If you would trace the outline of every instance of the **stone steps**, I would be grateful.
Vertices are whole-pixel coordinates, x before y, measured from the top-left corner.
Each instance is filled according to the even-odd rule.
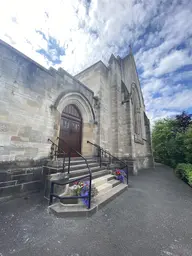
[[[93,170],[92,175],[92,181],[94,181],[94,179],[98,179],[96,178],[107,176],[109,174],[109,170],[103,169],[98,168],[98,170],[94,172]],[[75,180],[75,178],[81,178],[82,176],[82,179],[85,175],[85,174],[83,175],[76,176],[74,177],[70,177],[69,180]],[[86,174],[88,174],[87,171]]]
[[[100,177],[101,178],[97,178],[91,182],[95,185],[95,186],[97,189],[99,193],[97,194],[100,196],[106,193],[114,187],[119,185],[120,183],[120,181],[115,179],[114,180],[114,176],[110,174],[108,174],[108,175]]]
[[[103,170],[98,172],[92,173],[92,185],[93,183],[96,187],[103,184],[112,179],[114,179],[112,175],[109,174],[109,170]],[[59,196],[65,196],[63,192],[62,191],[58,193],[57,186],[56,184],[55,187],[54,192],[59,194]],[[70,201],[75,202],[76,205],[77,201],[76,198],[74,201],[73,199],[71,200],[66,199],[65,202],[68,206]],[[87,178],[83,179],[84,175],[83,174],[81,182],[82,181],[89,181],[89,178]],[[69,181],[71,181],[75,180],[74,178],[70,178]],[[53,199],[54,202],[58,202],[58,199]],[[69,187],[73,186],[73,183],[71,183],[70,182]],[[49,200],[48,196],[48,195],[44,197],[47,198]],[[99,176],[98,174],[99,172]]]
[[[70,166],[70,172],[71,172],[75,170],[87,169],[87,165],[85,163],[83,164],[74,164]],[[44,169],[48,169],[50,171],[57,172],[61,172],[63,171],[63,167],[61,166],[45,166]],[[90,162],[92,163],[88,163],[88,164],[90,168],[97,167],[98,167],[98,164],[94,162]],[[68,170],[68,165],[66,165],[64,169],[64,172],[67,172]]]
[[[56,161],[52,161],[50,167],[50,163],[49,161],[49,166],[45,166],[43,169],[43,175],[45,178],[45,198],[49,200],[50,186],[50,180],[55,180],[59,181],[59,183],[63,184],[66,180],[65,173],[67,176],[68,172],[68,165],[65,166],[64,173],[63,172],[62,164],[62,160],[60,159]],[[77,178],[82,178],[82,180],[84,176],[89,174],[89,171],[85,162],[82,158],[71,158],[70,164],[73,164],[70,166],[69,181],[73,181]],[[95,160],[95,159],[89,157],[87,160],[88,162],[89,167],[92,173],[92,177],[93,179],[109,174],[109,170],[106,170],[105,167],[100,167],[96,161]],[[59,194],[60,194],[64,193],[66,185],[62,185],[64,186],[55,185],[55,192]],[[61,165],[57,162],[60,161],[62,167],[58,166]],[[71,182],[69,186],[73,186]],[[85,179],[88,180],[88,178]]]
[[[97,187],[97,188],[99,192],[99,194],[104,193],[105,193],[110,189],[112,188],[112,185],[108,183],[104,183],[106,184],[103,184]]]
[[[62,217],[69,217],[88,216],[92,215],[94,213],[106,204],[112,200],[118,195],[122,193],[126,190],[128,186],[125,184],[120,183],[120,181],[115,179],[113,175],[109,173],[109,169],[107,174],[105,174],[105,175],[95,179],[93,175],[92,184],[94,184],[98,191],[98,195],[93,198],[92,197],[91,209],[87,209],[85,205],[83,204],[81,199],[67,199],[61,200],[61,202],[56,201],[53,205],[49,206],[49,211],[57,216]],[[60,196],[65,196],[61,194],[60,194]]]
[[[71,171],[69,175],[70,178],[77,178],[84,175],[89,174],[88,169],[86,168],[84,169],[82,169]],[[99,166],[95,166],[95,167],[90,168],[93,175],[95,172],[98,172],[106,169],[104,168],[106,167],[102,167],[100,168]]]
[[[51,167],[62,167],[63,165],[63,160],[58,159],[57,161],[49,161],[46,166]],[[81,157],[81,159],[77,159],[71,158],[70,164],[71,166],[76,165],[86,164],[85,159],[84,161]],[[88,164],[95,163],[97,162],[93,159],[87,159]],[[67,160],[69,159],[66,159],[65,164],[65,168],[67,169],[69,161]]]
[[[66,205],[59,202],[49,206],[49,212],[52,213],[58,217],[88,217],[95,213],[122,193],[127,190],[128,186],[129,185],[123,184],[121,183],[114,187],[109,189],[102,194],[98,194],[92,201],[91,208],[87,209],[84,205],[80,204],[76,205],[74,204]]]
[[[121,184],[119,180],[114,179],[114,177],[111,173],[111,170],[107,169],[103,166],[100,168],[99,164],[93,159],[89,159],[89,166],[91,170],[92,174],[92,184],[96,187],[98,191],[98,195],[92,198],[92,205],[90,211],[86,208],[81,199],[53,199],[53,204],[49,207],[49,211],[53,213],[58,216],[66,217],[77,216],[87,216],[93,213],[99,209],[108,202],[112,200],[116,196],[125,191],[128,186],[124,184]],[[83,179],[84,176],[89,174],[88,169],[85,163],[83,164],[79,162],[80,160],[73,161],[70,172],[69,177],[69,181],[73,181],[77,178],[83,177],[81,181],[89,180],[89,178]],[[66,196],[70,193],[65,190],[70,188],[73,184],[72,182],[68,188],[65,185],[60,191],[57,186],[55,186],[54,193],[58,193],[61,196]],[[65,179],[60,180],[62,185],[62,181],[63,183]],[[53,174],[52,178],[53,177],[58,174]]]

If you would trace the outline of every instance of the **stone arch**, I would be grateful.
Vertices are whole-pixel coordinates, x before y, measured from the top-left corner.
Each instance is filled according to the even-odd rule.
[[[140,94],[136,83],[134,82],[132,82],[131,87],[131,97],[133,95],[137,95],[138,99],[137,98],[138,102],[140,108],[141,107],[141,103]]]
[[[90,118],[89,122],[90,121],[95,122],[95,114],[93,110],[93,108],[90,103],[86,96],[85,96],[81,93],[77,91],[71,90],[67,90],[69,91],[61,92],[55,101],[54,105],[51,107],[53,107],[59,111],[61,113],[66,106],[70,104],[73,104],[77,106],[81,112],[84,121],[88,121],[88,118]]]
[[[78,111],[79,110],[82,117],[82,134],[81,151],[83,155],[90,155],[92,151],[92,148],[90,144],[87,144],[87,140],[93,141],[94,140],[95,120],[95,115],[92,107],[89,101],[82,93],[74,91],[70,91],[66,92],[62,92],[57,98],[53,106],[55,110],[56,110],[58,114],[58,118],[57,122],[59,128],[57,132],[57,136],[59,136],[60,128],[61,113],[65,108],[65,107],[69,105],[73,105],[77,107]]]

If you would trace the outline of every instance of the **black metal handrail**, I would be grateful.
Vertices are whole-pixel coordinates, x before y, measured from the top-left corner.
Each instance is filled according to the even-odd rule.
[[[86,198],[88,199],[88,209],[90,209],[91,205],[91,196],[92,178],[92,173],[87,161],[88,160],[84,157],[77,151],[69,145],[66,141],[59,137],[57,137],[57,140],[61,140],[68,146],[70,150],[68,156],[69,157],[68,164],[68,174],[70,173],[71,161],[71,152],[73,151],[82,158],[85,162],[87,166],[89,174],[69,181],[69,180],[64,182],[60,181],[51,181],[51,185],[50,196],[49,205],[51,205],[54,197],[60,199],[65,199]],[[60,196],[54,193],[54,186],[55,184],[61,186],[68,184],[75,183],[73,182],[79,181],[86,178],[89,178],[89,192],[87,196]],[[67,156],[66,152],[65,155]],[[65,151],[63,150],[62,150],[63,152]],[[56,145],[55,142],[54,144]]]
[[[86,164],[90,175],[92,175],[91,171],[86,158],[81,155],[78,151],[73,148],[63,139],[59,137],[57,137],[57,139],[63,141],[70,149],[69,153],[68,157],[69,155],[68,170],[68,174],[70,171],[70,166],[71,158],[71,154],[72,152],[70,151],[73,151],[78,155],[84,160]]]
[[[57,155],[59,151],[59,150],[63,152],[63,171],[64,173],[65,165],[65,156],[66,154],[64,150],[56,144],[50,139],[47,140],[50,141],[52,143],[51,148],[52,151],[55,151],[53,153],[56,161],[56,159]],[[56,150],[57,147],[58,150]],[[54,148],[55,146],[55,150]]]
[[[101,168],[102,162],[102,158],[103,154],[110,156],[110,158],[115,159],[117,161],[121,163],[122,165],[123,163],[123,167],[120,168],[125,168],[126,166],[127,170],[126,176],[127,180],[127,185],[128,183],[128,167],[127,163],[118,158],[114,156],[109,152],[98,145],[93,143],[89,141],[86,142],[96,147],[97,149],[98,147],[99,152],[100,166]],[[111,159],[110,160],[110,164],[111,163]]]
[[[75,199],[80,198],[82,199],[87,198],[88,200],[88,209],[92,208],[91,207],[91,187],[92,177],[89,173],[88,175],[82,176],[79,178],[74,179],[69,181],[64,182],[58,181],[51,181],[50,197],[49,201],[49,205],[51,205],[53,202],[53,198],[56,198],[61,200],[64,199]],[[73,183],[77,181],[79,181],[83,179],[86,179],[84,178],[89,178],[89,192],[87,196],[60,196],[54,193],[54,186],[55,184],[61,186]]]

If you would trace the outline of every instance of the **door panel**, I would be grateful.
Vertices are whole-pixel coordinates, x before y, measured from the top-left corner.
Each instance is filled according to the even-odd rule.
[[[64,110],[62,113],[61,117],[60,128],[60,135],[59,137],[66,141],[70,146],[80,153],[81,153],[81,144],[82,126],[82,122],[80,114],[77,108],[73,105],[68,105]],[[67,153],[69,153],[69,148],[67,144],[61,140],[59,142],[59,147],[60,147]],[[73,150],[72,152],[72,156],[78,156]]]

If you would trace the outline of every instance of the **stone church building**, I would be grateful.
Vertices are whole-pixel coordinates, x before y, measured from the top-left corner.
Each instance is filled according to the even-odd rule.
[[[31,168],[35,166],[42,166],[42,160],[47,159],[50,153],[50,145],[48,138],[55,142],[58,136],[65,139],[68,143],[85,157],[91,156],[95,154],[95,149],[86,141],[90,141],[99,145],[115,156],[132,162],[132,169],[133,173],[137,173],[138,169],[147,168],[153,165],[153,160],[151,147],[150,124],[145,112],[145,107],[139,80],[134,59],[132,52],[124,58],[111,56],[106,66],[101,60],[74,76],[71,75],[61,68],[57,70],[51,67],[47,69],[32,60],[3,41],[0,41],[0,176],[1,182],[4,182],[5,173],[19,166]],[[60,142],[60,147],[66,147]]]

